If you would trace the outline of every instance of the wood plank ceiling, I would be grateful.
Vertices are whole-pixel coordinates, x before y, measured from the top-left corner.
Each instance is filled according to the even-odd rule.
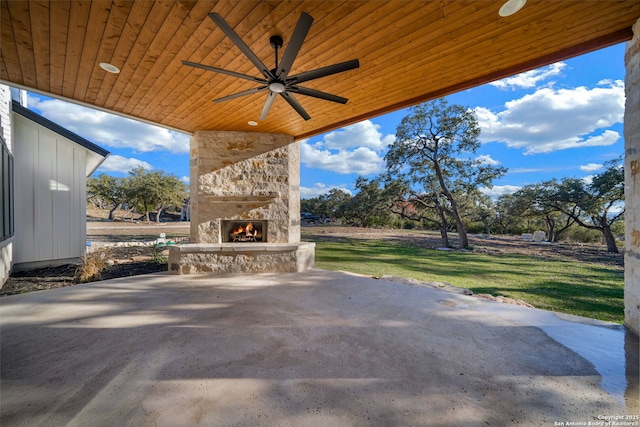
[[[59,98],[71,100],[187,132],[215,130],[285,133],[300,139],[381,114],[630,39],[632,25],[640,16],[640,0],[529,0],[521,11],[504,19],[497,14],[505,0],[251,1],[121,1],[35,1],[1,0],[0,81]],[[285,48],[302,11],[313,16],[314,22],[289,75],[356,58],[361,62],[358,69],[307,82],[305,86],[349,98],[346,106],[297,94],[297,98],[312,118],[305,122],[283,99],[277,99],[265,121],[258,120],[266,96],[264,92],[218,103],[211,100],[257,86],[253,82],[182,65],[183,59],[258,77],[262,76],[207,15],[217,11],[267,66],[274,66],[274,52],[268,41],[271,35],[282,35]],[[119,67],[121,74],[109,74],[98,66],[103,61]],[[258,126],[249,126],[248,121],[258,121]]]

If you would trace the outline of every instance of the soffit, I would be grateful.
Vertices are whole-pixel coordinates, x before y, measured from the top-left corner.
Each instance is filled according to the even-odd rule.
[[[427,100],[631,39],[631,27],[640,15],[640,2],[619,0],[529,0],[521,11],[504,19],[497,14],[505,0],[273,1],[34,1],[2,0],[1,6],[0,80],[58,98],[70,100],[187,132],[206,130],[281,133],[303,138]],[[265,97],[264,92],[220,103],[211,100],[257,86],[253,82],[182,65],[182,59],[255,76],[261,75],[207,15],[212,12],[219,13],[267,66],[274,66],[274,55],[268,38],[276,33],[284,38],[284,50],[302,11],[310,14],[315,20],[289,75],[353,59],[359,59],[361,68],[307,82],[305,86],[349,98],[345,105],[303,96],[295,95],[312,118],[306,122],[282,99],[277,99],[266,120],[258,121]],[[107,73],[98,66],[105,61],[122,69],[118,75]],[[247,124],[257,120],[256,128]]]

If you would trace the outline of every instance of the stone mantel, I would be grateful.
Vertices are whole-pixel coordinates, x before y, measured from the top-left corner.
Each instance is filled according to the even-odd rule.
[[[273,192],[275,193],[264,194],[242,195],[210,195],[206,194],[202,196],[210,203],[239,203],[262,202],[267,202],[275,200],[280,197],[280,192]]]

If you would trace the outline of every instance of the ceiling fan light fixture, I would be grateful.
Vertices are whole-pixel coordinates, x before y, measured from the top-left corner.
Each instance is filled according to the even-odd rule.
[[[507,17],[512,15],[516,13],[522,9],[526,3],[526,0],[507,0],[499,10],[499,15],[502,17]]]
[[[270,82],[268,86],[271,92],[280,93],[284,92],[286,88],[284,84],[282,82],[274,81],[275,82]]]
[[[121,73],[120,72],[120,69],[117,67],[109,63],[103,62],[102,61],[99,65],[102,69],[110,73],[117,74]]]

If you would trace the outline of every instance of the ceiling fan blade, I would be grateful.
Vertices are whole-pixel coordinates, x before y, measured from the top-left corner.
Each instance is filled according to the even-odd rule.
[[[214,12],[207,15],[214,21],[214,22],[241,51],[254,65],[268,80],[274,78],[273,74],[255,54],[244,42],[227,23],[219,14]]]
[[[304,120],[308,120],[311,118],[307,112],[306,112],[302,106],[293,96],[293,95],[287,92],[283,92],[279,94],[298,112],[298,113]]]
[[[181,64],[193,67],[215,72],[232,76],[244,79],[262,83],[267,83],[267,80],[247,75],[231,71],[209,66],[201,64],[183,60]]]
[[[287,83],[291,83],[295,84],[323,77],[357,68],[359,67],[359,61],[356,59],[340,63],[301,73],[286,79]]]
[[[343,104],[346,104],[349,99],[342,97],[324,92],[313,89],[297,86],[291,86],[287,89],[292,92],[321,99]]]
[[[260,120],[265,120],[277,96],[277,93],[270,91],[269,92],[266,99],[260,116]]]
[[[303,12],[300,17],[297,23],[291,38],[287,45],[287,47],[280,63],[276,71],[276,75],[280,80],[285,80],[291,68],[308,33],[313,22],[313,18],[307,13]]]
[[[268,88],[268,86],[262,86],[260,87],[254,88],[233,94],[220,98],[214,100],[213,102],[221,102],[233,99],[252,94],[257,93],[264,90]]]

